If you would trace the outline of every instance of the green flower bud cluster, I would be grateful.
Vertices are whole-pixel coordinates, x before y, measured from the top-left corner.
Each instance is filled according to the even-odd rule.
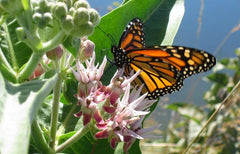
[[[51,7],[51,3],[50,3],[45,0],[39,0],[36,4],[36,6],[34,8],[34,12],[33,17],[32,15],[34,21],[38,26],[38,27],[42,28],[46,27],[49,22],[53,19],[51,12],[50,13]]]
[[[98,12],[94,9],[90,8],[90,7],[89,3],[85,0],[78,0],[74,2],[73,1],[73,5],[70,1],[63,2],[59,2],[55,3],[52,9],[53,16],[57,18],[60,22],[62,27],[65,32],[65,33],[78,37],[88,36],[92,34],[94,30],[94,27],[98,25],[100,21],[100,16]]]

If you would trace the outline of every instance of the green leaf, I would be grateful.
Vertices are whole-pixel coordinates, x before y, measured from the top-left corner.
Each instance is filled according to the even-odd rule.
[[[0,82],[1,86],[0,95],[1,96],[0,103],[0,133],[1,131],[0,138],[0,142],[1,147],[0,148],[2,153],[17,153],[26,154],[28,153],[30,132],[31,128],[31,123],[35,115],[42,103],[44,99],[51,91],[55,84],[57,80],[57,75],[48,80],[37,80],[26,82],[22,84],[13,84],[9,83],[3,79],[2,75],[0,73]]]
[[[67,38],[63,43],[64,47],[76,58],[81,44],[81,42],[80,38],[72,37],[71,36]]]
[[[229,80],[229,76],[227,74],[221,73],[215,73],[213,74],[212,74],[208,76],[207,75],[207,79],[208,79],[213,82],[217,83],[222,86],[226,86],[227,85]]]
[[[77,93],[78,83],[76,79],[75,78],[73,79],[68,79],[64,81],[63,90],[63,95],[65,99],[68,103],[72,103],[76,104],[78,100],[76,99],[78,98],[74,97]]]
[[[171,0],[173,1],[165,0],[153,0],[151,1],[133,0],[124,1],[124,2],[121,6],[104,16],[102,18],[100,23],[96,29],[93,35],[88,38],[95,43],[95,48],[97,61],[102,61],[105,54],[110,60],[113,56],[110,50],[112,45],[117,45],[121,35],[124,31],[125,27],[129,21],[138,16],[144,23],[146,43],[147,46],[160,45],[161,43],[171,45],[181,22],[183,16],[184,10],[184,0]],[[106,75],[104,80],[109,81],[112,76],[109,74],[113,74],[108,72],[107,78]],[[116,70],[116,67],[111,69]]]
[[[172,45],[175,36],[178,30],[184,14],[184,1],[182,0],[170,1],[166,0],[161,3],[157,9],[152,12],[153,13],[146,21],[144,25],[145,29],[145,35],[146,45],[149,46],[154,46],[162,44],[163,45]]]

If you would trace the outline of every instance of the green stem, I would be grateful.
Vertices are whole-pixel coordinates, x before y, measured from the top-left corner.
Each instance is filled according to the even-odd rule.
[[[53,92],[53,98],[52,113],[51,118],[50,135],[50,139],[49,146],[53,149],[55,149],[56,134],[57,130],[58,114],[59,108],[59,104],[61,92],[62,78],[59,74],[59,77],[56,84],[54,89]]]
[[[41,153],[49,154],[53,154],[55,153],[48,145],[45,139],[42,131],[39,125],[35,119],[34,119],[32,123],[32,134],[31,132],[34,141],[36,145],[36,146]]]
[[[44,52],[49,51],[55,48],[64,41],[64,37],[66,36],[64,32],[63,31],[59,31],[56,36],[55,36],[50,40],[46,42],[45,41],[42,45],[42,46],[41,50],[40,48],[38,52],[46,53]]]
[[[7,19],[7,15],[1,14],[0,21],[0,25],[2,25],[5,21]]]
[[[19,74],[18,78],[18,82],[20,83],[27,79],[33,72],[35,68],[36,68],[40,61],[43,55],[43,53],[41,53],[33,52],[30,58],[23,69]]]
[[[14,70],[17,71],[19,68],[17,64],[17,62],[13,46],[10,36],[8,29],[8,27],[6,23],[4,22],[2,25],[3,28],[5,32],[5,38],[8,44],[9,50],[9,51],[11,58],[10,58],[12,61],[12,65]]]
[[[84,126],[86,127],[83,127],[78,131],[70,138],[64,142],[64,143],[60,145],[56,148],[56,152],[61,152],[70,146],[77,141],[86,134],[89,130],[88,126]]]

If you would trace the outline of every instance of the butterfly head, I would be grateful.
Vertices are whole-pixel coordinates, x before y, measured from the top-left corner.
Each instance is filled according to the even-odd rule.
[[[128,59],[124,50],[114,45],[112,45],[111,50],[112,54],[113,52],[114,57],[114,61],[115,65],[119,68],[122,68],[124,64],[127,64],[128,63]]]

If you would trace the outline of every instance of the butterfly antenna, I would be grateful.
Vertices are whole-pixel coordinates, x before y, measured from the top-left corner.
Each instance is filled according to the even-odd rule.
[[[111,34],[107,33],[98,26],[96,27],[105,34],[111,41],[115,46],[116,42],[114,38],[113,38]]]
[[[107,57],[107,60],[112,64],[110,65],[115,65],[115,62],[110,59]]]

